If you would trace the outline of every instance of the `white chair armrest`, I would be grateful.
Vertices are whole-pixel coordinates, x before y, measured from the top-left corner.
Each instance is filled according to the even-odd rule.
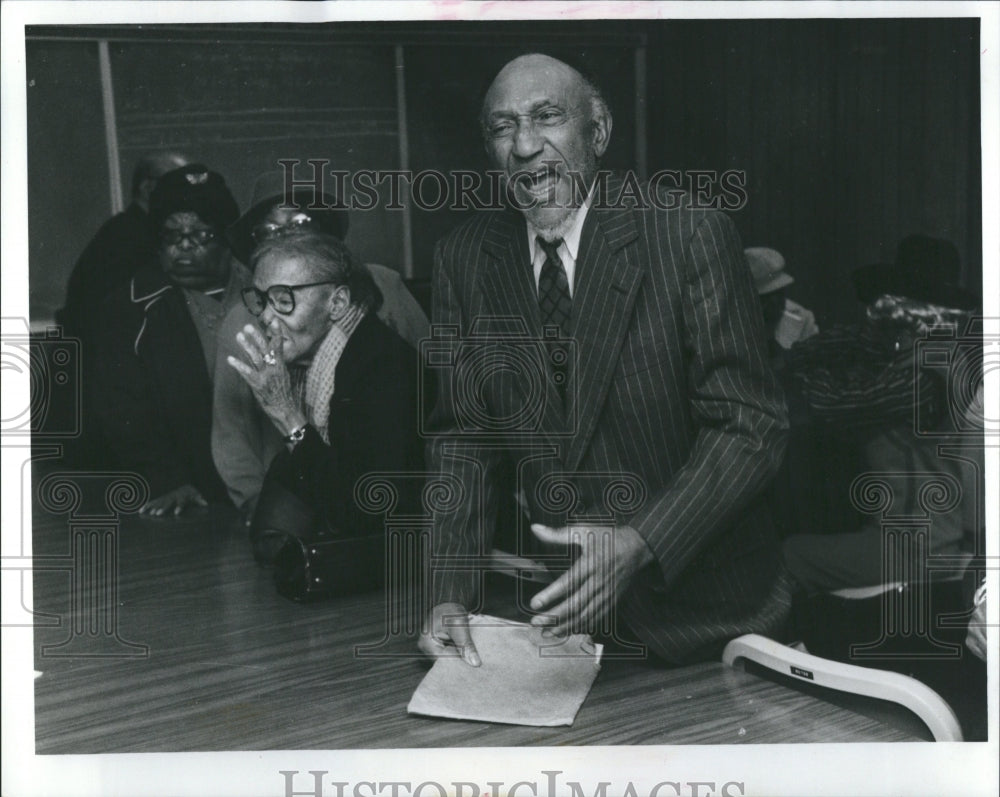
[[[731,667],[743,660],[749,660],[774,671],[819,686],[897,703],[917,715],[928,728],[936,741],[962,741],[963,737],[959,723],[950,706],[934,690],[916,679],[897,673],[857,666],[822,658],[785,645],[758,634],[747,634],[729,642],[723,652],[722,661]]]

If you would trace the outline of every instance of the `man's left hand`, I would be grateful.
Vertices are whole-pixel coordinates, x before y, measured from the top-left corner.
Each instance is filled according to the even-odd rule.
[[[539,524],[532,524],[531,529],[542,542],[555,545],[576,545],[581,552],[568,571],[534,597],[529,605],[533,611],[545,611],[532,619],[532,625],[544,627],[543,636],[561,636],[571,633],[592,631],[599,628],[603,619],[611,613],[618,600],[625,593],[637,571],[654,560],[654,555],[640,534],[631,527],[589,526],[571,526],[555,529]]]

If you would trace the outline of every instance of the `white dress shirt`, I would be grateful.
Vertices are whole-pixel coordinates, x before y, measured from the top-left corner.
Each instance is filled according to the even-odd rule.
[[[563,237],[557,251],[562,261],[566,274],[570,296],[574,294],[575,271],[581,235],[593,194],[592,187],[585,201],[576,212],[571,227]],[[527,226],[529,252],[531,257],[536,288],[537,293],[542,268],[547,257],[544,250],[537,242],[538,234],[534,227],[528,221]]]

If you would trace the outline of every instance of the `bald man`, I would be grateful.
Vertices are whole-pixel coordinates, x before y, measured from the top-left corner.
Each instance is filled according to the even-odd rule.
[[[57,320],[68,334],[87,338],[85,318],[93,314],[96,304],[116,285],[131,278],[137,269],[156,258],[158,247],[156,232],[148,218],[148,200],[159,177],[190,162],[187,156],[174,152],[154,152],[146,155],[139,160],[133,172],[131,188],[131,202],[127,208],[104,223],[81,254],[72,271],[68,282],[65,305],[57,314]]]
[[[479,213],[437,244],[433,282],[433,324],[450,327],[451,358],[427,359],[441,376],[428,447],[430,467],[454,488],[454,501],[437,507],[434,526],[433,607],[419,646],[429,656],[460,656],[473,667],[481,664],[466,617],[480,608],[482,572],[487,565],[505,474],[513,474],[531,533],[546,546],[576,557],[568,570],[530,599],[533,622],[552,644],[575,630],[638,638],[656,655],[675,664],[717,655],[726,640],[745,632],[773,632],[788,606],[772,602],[779,558],[772,526],[760,494],[781,461],[787,424],[782,394],[768,366],[759,307],[734,225],[721,212],[621,203],[621,177],[599,180],[599,165],[610,140],[613,118],[598,90],[569,65],[537,53],[512,60],[500,71],[484,98],[481,121],[486,152],[507,181],[509,208]]]

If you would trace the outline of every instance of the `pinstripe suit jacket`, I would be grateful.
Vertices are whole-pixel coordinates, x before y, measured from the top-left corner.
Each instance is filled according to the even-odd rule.
[[[787,426],[783,396],[767,362],[759,307],[733,223],[721,212],[600,206],[599,196],[586,217],[578,254],[570,333],[575,345],[565,408],[551,382],[532,376],[549,354],[544,341],[523,216],[511,210],[480,213],[439,242],[435,255],[433,315],[437,341],[451,337],[451,367],[443,368],[428,446],[429,467],[452,482],[454,501],[437,506],[434,529],[434,601],[456,601],[475,611],[480,582],[477,557],[490,551],[499,492],[513,478],[533,522],[629,524],[645,538],[657,560],[635,578],[619,610],[635,633],[660,656],[676,662],[713,654],[721,642],[744,632],[767,631],[776,618],[759,611],[776,575],[778,558],[772,525],[759,495],[780,464]],[[621,183],[612,178],[605,193],[613,205]]]

